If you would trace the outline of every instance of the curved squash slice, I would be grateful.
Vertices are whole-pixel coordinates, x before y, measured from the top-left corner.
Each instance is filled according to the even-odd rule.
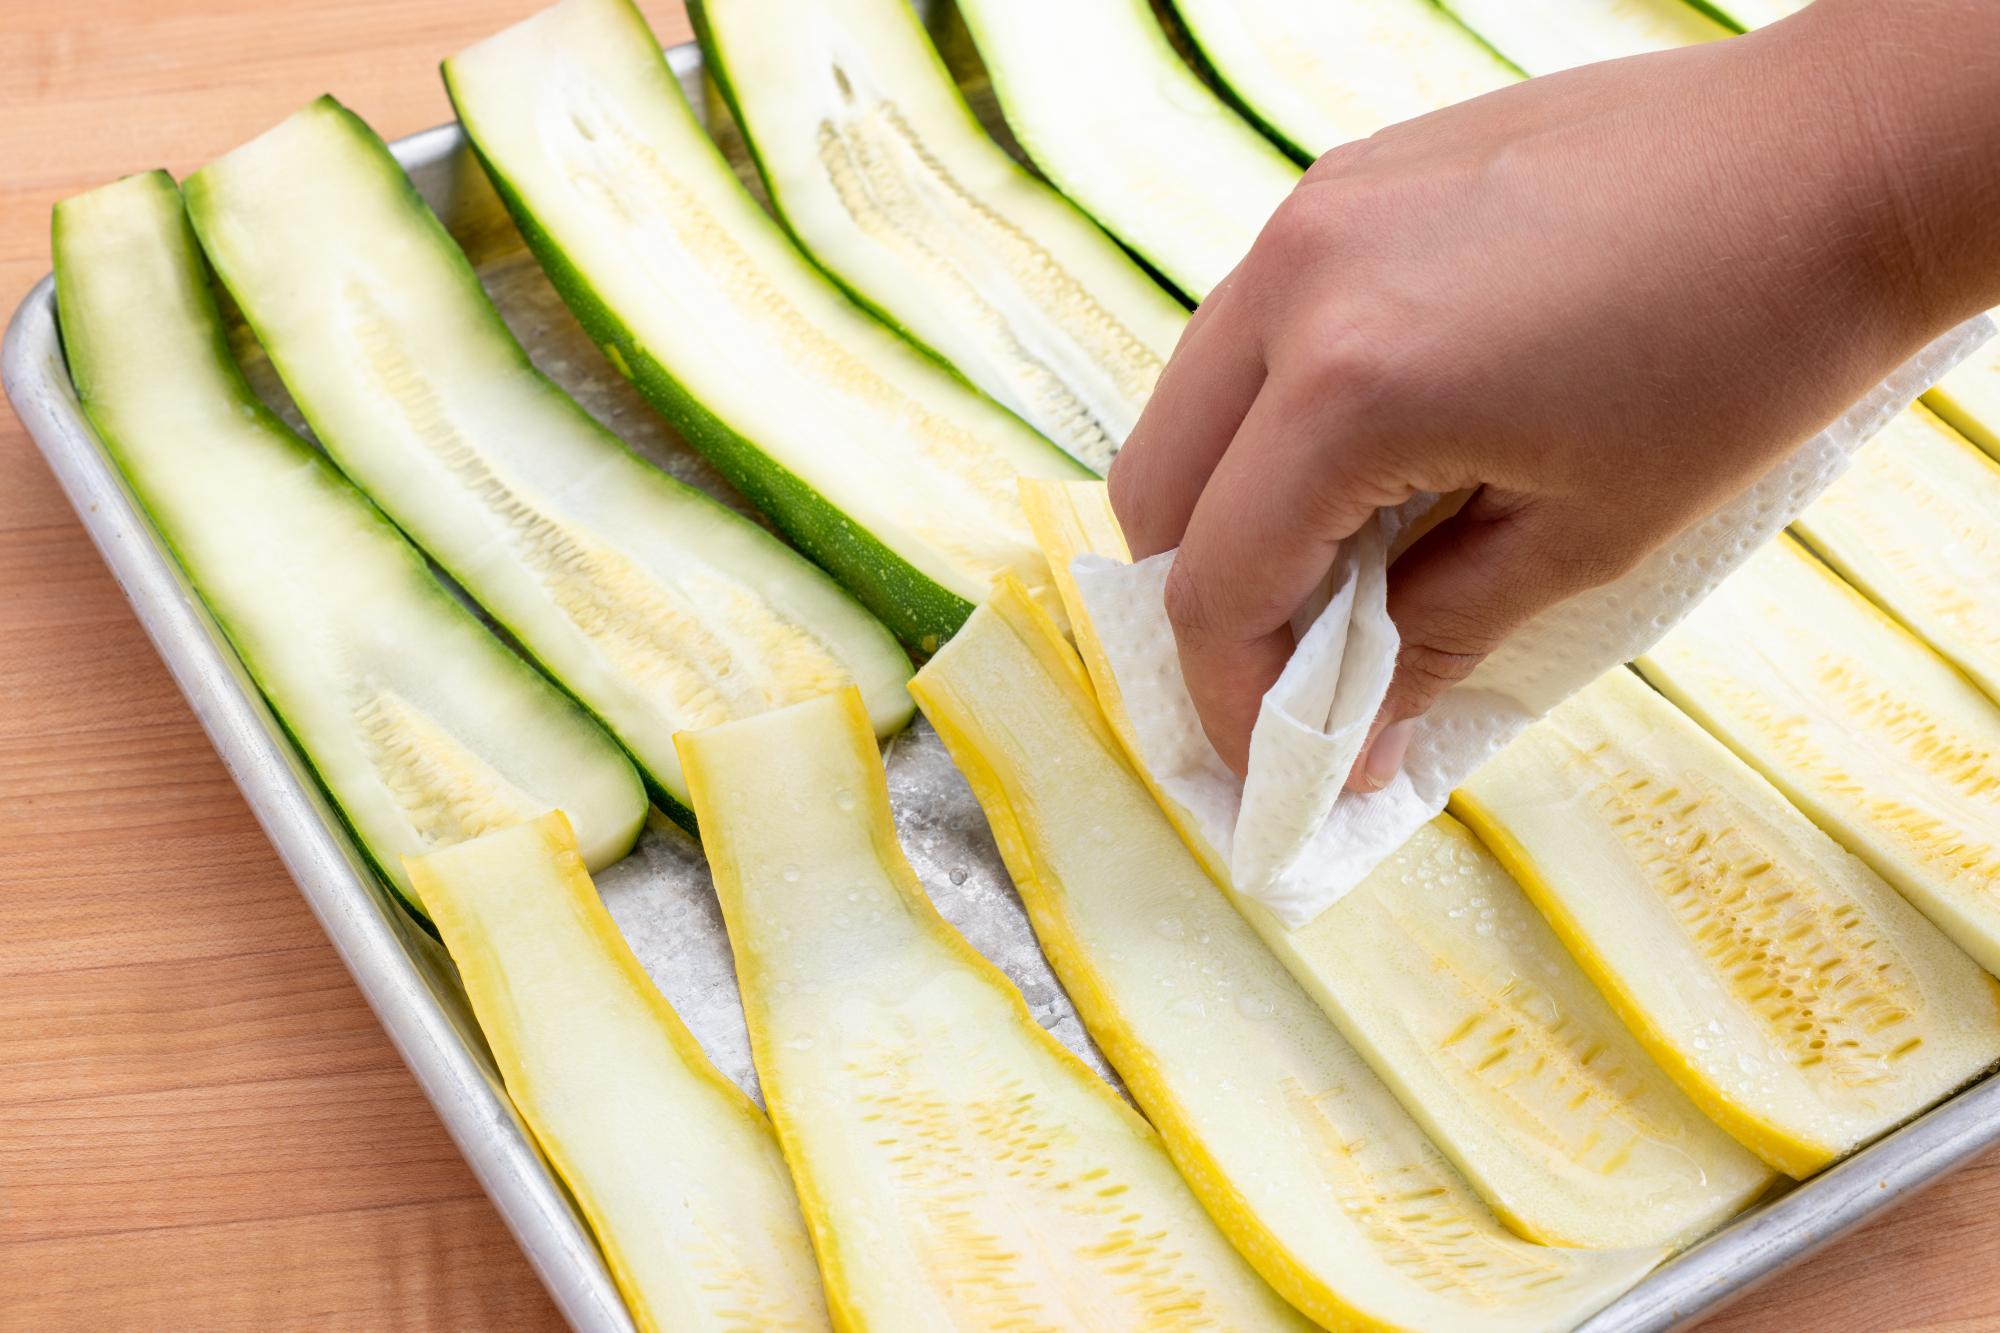
[[[1519,81],[1521,73],[1430,0],[1319,0],[1305,5],[1292,0],[1173,0],[1173,5],[1204,58],[1239,102],[1295,155],[1309,160],[1337,145],[1367,137],[1385,127]]]
[[[445,61],[446,82],[459,115],[498,190],[559,291],[623,373],[780,528],[910,643],[929,650],[949,636],[1000,573],[1013,572],[1032,584],[1047,579],[1017,507],[1016,477],[1085,475],[1061,451],[863,310],[813,265],[748,193],[699,125],[644,21],[628,0],[567,0]]]
[[[1144,0],[957,0],[956,5],[984,63],[1007,124],[1024,151],[1054,184],[1187,296],[1200,300],[1242,259],[1272,213],[1297,183],[1301,169],[1209,89],[1181,59]]]
[[[1327,1014],[1504,1222],[1529,1240],[1597,1248],[1683,1243],[1712,1228],[1768,1186],[1770,1173],[1696,1109],[1631,1036],[1504,869],[1455,821],[1441,816],[1340,902],[1300,929],[1289,930],[1259,903],[1229,896],[1298,986]],[[1125,549],[1100,485],[1024,488],[1024,501],[1064,589],[1071,557],[1086,550],[1121,558]],[[1073,602],[1074,628],[1088,662],[1097,648],[1080,602]],[[1127,726],[1120,704],[1104,709],[1112,732]],[[1227,887],[1227,867],[1210,855],[1209,877]],[[1093,676],[1116,690],[1098,654]],[[933,666],[912,685],[921,699]]]
[[[499,643],[438,582],[420,556],[368,501],[258,400],[231,356],[178,191],[165,172],[152,171],[62,202],[55,209],[53,244],[63,346],[82,404],[117,464],[272,708],[384,879],[410,899],[402,858],[518,821],[559,804],[571,813],[590,863],[607,866],[629,851],[645,817],[645,795],[629,762],[580,709]]]
[[[1482,767],[1454,798],[1454,806],[1521,883],[1635,1033],[1698,1105],[1754,1152],[1785,1173],[1801,1178],[1944,1097],[2000,1058],[2000,998],[1991,980],[1863,863],[1843,851],[1754,772],[1630,672],[1620,668],[1571,698]]]
[[[584,870],[566,819],[558,812],[408,862],[409,873],[430,908],[514,1103],[582,1209],[641,1330],[824,1330],[828,1318],[796,1199],[770,1127],[746,1096],[715,1069],[627,946]]]
[[[1794,14],[1805,7],[1807,0],[1697,0],[1701,5],[1744,31],[1750,31]]]
[[[1938,384],[1923,396],[1924,403],[1967,438],[1995,459],[2000,459],[2000,337],[1990,341],[1942,377]]]
[[[1981,453],[1920,405],[1897,415],[1881,433],[1858,452],[1850,469],[1794,522],[1793,531],[1848,580],[1967,675],[1992,698],[2000,701],[2000,463]]]
[[[1007,585],[918,676],[911,686],[981,803],[1044,948],[1093,1035],[1166,1140],[1183,1174],[1240,1251],[1296,1305],[1326,1327],[1543,1328],[1572,1325],[1646,1271],[1660,1256],[1658,1250],[1594,1253],[1538,1247],[1508,1234],[1207,878],[1127,763],[1098,710],[1076,655],[1017,585]],[[1640,1212],[1655,1201],[1635,1195],[1626,1206]],[[1490,1050],[1491,1031],[1467,1042]]]
[[[1444,7],[1528,75],[1547,74],[1580,65],[1688,45],[1732,35],[1731,30],[1686,0],[1440,0]]]
[[[1304,1324],[1230,1247],[1182,1181],[1154,1131],[1033,1020],[1015,988],[939,917],[897,846],[882,764],[855,694],[848,692],[684,737],[680,742],[732,946],[759,1078],[811,1229],[836,1323],[870,1330],[1304,1328]]]
[[[299,407],[335,461],[623,742],[652,778],[663,806],[684,817],[685,795],[671,734],[807,698],[853,681],[864,683],[877,727],[887,734],[908,720],[901,687],[910,665],[893,638],[823,574],[752,523],[637,457],[532,366],[482,291],[469,264],[380,140],[352,113],[324,98],[189,179],[189,212],[219,274],[255,328]]]
[[[1637,664],[1647,678],[1769,779],[1831,835],[1867,862],[1990,972],[2000,973],[2000,708],[1788,538],[1757,554]]]
[[[1086,465],[1101,473],[1129,433],[1187,319],[1185,310],[1082,213],[1013,160],[977,123],[906,0],[701,0],[690,6],[708,63],[741,126],[775,207],[804,247],[850,290]]]

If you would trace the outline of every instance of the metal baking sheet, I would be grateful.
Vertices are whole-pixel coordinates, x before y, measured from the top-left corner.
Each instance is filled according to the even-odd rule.
[[[378,886],[212,621],[155,534],[80,410],[59,350],[52,281],[44,278],[15,310],[0,355],[5,390],[311,909],[570,1324],[593,1333],[633,1327],[586,1228],[514,1113],[445,954]],[[1752,1211],[1656,1271],[1585,1325],[1593,1333],[1670,1329],[1690,1321],[2000,1141],[2000,1075],[1986,1080],[1808,1183]],[[394,152],[472,258],[489,292],[538,365],[623,438],[669,471],[750,512],[715,472],[676,437],[602,357],[539,273],[454,124],[398,140]],[[920,720],[889,746],[887,773],[904,849],[941,912],[1020,987],[1038,1020],[1116,1086],[1038,948],[976,804],[930,728]],[[757,1088],[719,912],[698,846],[655,812],[635,852],[597,879],[607,904],[640,958],[717,1065],[755,1097]],[[239,329],[232,334],[254,385],[296,428],[304,426],[253,342]],[[699,52],[690,43],[667,54],[698,107],[713,109],[702,87]],[[958,41],[944,43],[983,118],[1006,138]],[[741,146],[722,124],[716,135],[749,180]]]

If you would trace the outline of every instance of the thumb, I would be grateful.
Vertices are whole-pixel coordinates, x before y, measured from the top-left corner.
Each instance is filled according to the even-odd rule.
[[[1395,777],[1410,739],[1411,721],[1428,710],[1447,689],[1461,681],[1514,631],[1554,603],[1620,576],[1640,554],[1552,501],[1483,487],[1457,512],[1424,535],[1390,567],[1387,608],[1402,640],[1390,687],[1346,787],[1352,791],[1377,791]]]

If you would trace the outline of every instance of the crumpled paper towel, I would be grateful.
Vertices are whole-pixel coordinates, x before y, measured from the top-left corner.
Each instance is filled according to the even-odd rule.
[[[1435,505],[1432,495],[1380,514],[1344,547],[1321,592],[1294,623],[1298,648],[1262,702],[1250,745],[1247,781],[1239,781],[1208,744],[1181,675],[1163,595],[1173,551],[1128,565],[1089,555],[1077,558],[1072,573],[1118,687],[1143,763],[1165,798],[1178,803],[1230,872],[1233,885],[1296,929],[1341,898],[1446,804],[1453,789],[1516,734],[1599,675],[1643,653],[1759,546],[1779,532],[1839,475],[1858,446],[1995,331],[1982,316],[1941,337],[1731,503],[1693,526],[1624,577],[1555,606],[1517,631],[1418,720],[1401,773],[1378,793],[1341,791],[1389,684],[1400,640],[1386,610],[1387,568],[1397,535]]]

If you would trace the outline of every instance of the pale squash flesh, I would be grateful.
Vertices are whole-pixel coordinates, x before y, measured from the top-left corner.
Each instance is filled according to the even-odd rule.
[[[1552,73],[1579,65],[1679,47],[1730,36],[1732,30],[1685,0],[1441,0],[1443,7],[1530,76]]]
[[[1768,779],[1832,836],[1868,863],[1990,972],[2000,973],[2000,707],[1788,537],[1757,554],[1637,664],[1646,677]],[[1874,490],[1886,507],[1895,505],[1892,486]]]
[[[776,1140],[754,1104],[715,1069],[625,943],[584,869],[567,821],[558,811],[407,862],[409,873],[432,913],[513,1101],[594,1230],[634,1320],[642,1330],[814,1330],[829,1327],[808,1237]]]
[[[1923,401],[1943,419],[1996,460],[2000,460],[2000,338],[1990,341],[1942,377],[1937,385],[1924,395]]]
[[[1919,404],[1898,415],[1858,452],[1849,470],[1796,520],[1792,530],[1846,579],[1972,679],[1990,697],[2000,701],[2000,464],[1979,451]]]
[[[1492,1209],[1516,1232],[1547,1243],[1601,1247],[1682,1243],[1710,1229],[1767,1186],[1770,1173],[1695,1108],[1628,1033],[1503,868],[1456,821],[1440,817],[1333,908],[1299,929],[1289,930],[1261,905],[1231,894],[1235,906],[1305,993],[1317,1002]],[[1085,551],[1120,559],[1126,552],[1101,485],[1024,487],[1024,502],[1062,590],[1071,596],[1072,625],[1115,734],[1130,728],[1069,573],[1070,559]],[[1210,851],[1201,857],[1215,883],[1228,886],[1227,866]]]
[[[953,1328],[1172,1329],[1303,1329],[1304,1323],[1233,1250],[1178,1175],[1157,1134],[1032,1019],[1017,990],[939,917],[897,846],[882,765],[857,698],[851,691],[683,737],[681,747],[733,950],[758,1076],[807,1218],[837,1325],[928,1333]]]
[[[1474,774],[1452,805],[1519,880],[1636,1035],[1707,1114],[1779,1171],[1801,1178],[1935,1103],[2000,1059],[2000,999],[1991,980],[1867,866],[1842,849],[1737,757],[1622,667],[1562,704]]]
[[[1572,1325],[1656,1262],[1659,1249],[1592,1253],[1535,1246],[1508,1233],[1206,876],[1131,769],[1098,710],[1080,662],[1048,618],[1014,585],[1003,587],[911,685],[980,800],[1042,944],[1091,1032],[1166,1140],[1184,1175],[1237,1248],[1291,1301],[1326,1327],[1529,1329]]]

